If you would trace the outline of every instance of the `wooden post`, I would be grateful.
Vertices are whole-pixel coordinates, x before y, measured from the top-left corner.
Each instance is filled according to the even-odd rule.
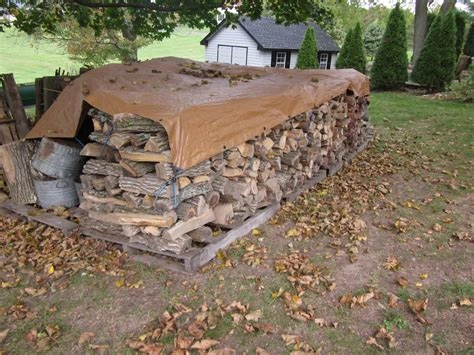
[[[21,99],[19,91],[14,78],[12,74],[3,74],[2,76],[3,88],[6,101],[12,117],[15,122],[17,131],[20,138],[24,138],[30,129],[30,125],[27,118]]]

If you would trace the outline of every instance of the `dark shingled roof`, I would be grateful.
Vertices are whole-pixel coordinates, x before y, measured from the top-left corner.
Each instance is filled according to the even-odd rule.
[[[251,37],[256,41],[259,49],[268,50],[278,49],[299,50],[302,41],[308,25],[314,28],[318,51],[339,52],[340,49],[336,42],[316,24],[310,21],[307,25],[303,23],[290,25],[286,26],[281,24],[276,24],[274,19],[265,17],[254,21],[248,18],[242,17],[237,21]],[[225,19],[216,31],[209,33],[200,43],[207,45],[209,39],[224,26]]]

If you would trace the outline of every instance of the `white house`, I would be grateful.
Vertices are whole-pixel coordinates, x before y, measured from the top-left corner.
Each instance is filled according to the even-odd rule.
[[[262,18],[254,21],[244,17],[239,19],[235,27],[228,26],[225,20],[220,23],[216,30],[210,33],[202,40],[201,44],[206,46],[205,55],[205,61],[262,67],[267,66],[275,67],[294,68],[296,64],[299,49],[308,25],[313,26],[318,50],[318,57],[321,69],[334,69],[337,56],[340,50],[336,42],[317,25],[313,23],[291,25],[287,26],[278,24],[271,18]]]

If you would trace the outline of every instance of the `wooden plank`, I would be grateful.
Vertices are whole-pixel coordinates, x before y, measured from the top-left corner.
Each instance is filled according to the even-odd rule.
[[[336,174],[338,171],[342,169],[343,165],[343,161],[339,161],[331,166],[327,169],[327,174],[328,176],[332,176]]]
[[[3,202],[0,206],[9,210],[17,214],[25,217],[29,220],[33,220],[47,225],[61,230],[64,232],[70,232],[77,229],[79,226],[78,224],[68,220],[61,217],[56,216],[50,213],[42,212],[42,210],[35,208],[31,206],[24,205],[20,205],[15,203],[10,200],[6,200],[8,201]]]
[[[43,87],[43,79],[41,78],[36,78],[35,81],[35,123],[40,119],[44,112],[44,108]]]
[[[163,162],[161,163],[171,162],[171,158],[170,154],[166,153],[159,153],[140,151],[135,151],[119,150],[120,155],[122,159],[125,159],[137,162]]]
[[[280,204],[276,203],[259,213],[242,224],[239,228],[228,231],[224,238],[215,244],[211,244],[202,249],[202,251],[188,260],[185,260],[185,270],[189,272],[194,272],[214,258],[218,250],[226,248],[236,240],[246,235],[253,229],[261,225],[271,218],[280,208]]]
[[[18,134],[20,138],[24,138],[30,129],[30,125],[27,118],[22,102],[19,91],[14,78],[12,74],[3,74],[2,76],[3,88],[5,97],[8,107],[15,122]]]
[[[155,215],[143,213],[119,212],[114,212],[108,213],[102,212],[98,212],[90,210],[89,213],[89,217],[106,222],[115,224],[126,225],[152,226],[161,227],[171,227],[176,221],[176,214],[172,211],[167,212],[162,215]]]
[[[105,241],[123,245],[126,245],[128,242],[128,237],[123,236],[123,235],[104,233],[94,229],[83,226],[82,225],[79,229],[80,234],[83,235],[97,239],[103,240]]]

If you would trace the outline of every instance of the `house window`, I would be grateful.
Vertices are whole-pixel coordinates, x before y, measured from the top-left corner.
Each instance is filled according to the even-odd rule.
[[[326,53],[321,53],[319,63],[320,61],[320,65],[319,68],[322,69],[327,69],[328,67],[328,54]]]
[[[276,54],[276,58],[275,67],[278,67],[285,68],[286,60],[286,52],[277,52]]]

